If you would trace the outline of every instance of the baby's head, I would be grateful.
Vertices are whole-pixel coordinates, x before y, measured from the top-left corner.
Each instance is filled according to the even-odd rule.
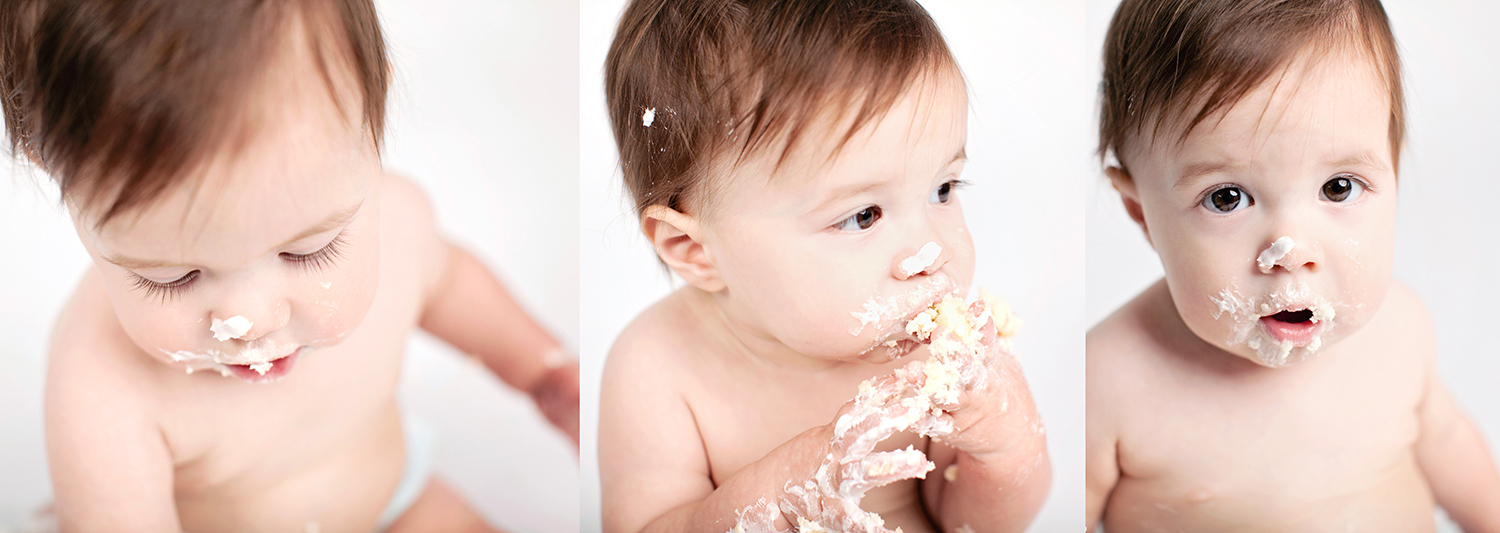
[[[973,247],[954,192],[965,158],[967,100],[962,78],[942,37],[926,11],[910,0],[815,1],[811,0],[637,0],[626,9],[606,62],[607,101],[625,180],[645,232],[663,262],[692,285],[714,295],[745,342],[787,349],[817,359],[845,359],[868,352],[884,358],[889,350],[875,350],[889,341],[896,351],[909,349],[899,324],[942,295],[968,285],[973,271]]]
[[[389,77],[382,38],[371,1],[24,0],[8,3],[0,14],[1,90],[10,145],[55,179],[126,335],[146,354],[187,371],[212,370],[254,382],[284,376],[300,349],[334,345],[359,323],[373,300],[378,262],[379,142]]]
[[[1160,255],[1173,302],[1184,323],[1199,337],[1221,349],[1273,368],[1298,361],[1362,328],[1379,308],[1391,276],[1398,164],[1404,129],[1399,59],[1386,15],[1377,0],[1125,0],[1117,11],[1106,36],[1100,151],[1119,163],[1107,170],[1128,211]]]

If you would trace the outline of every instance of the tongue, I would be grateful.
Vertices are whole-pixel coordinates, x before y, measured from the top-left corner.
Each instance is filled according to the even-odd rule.
[[[1311,319],[1314,313],[1310,310],[1304,309],[1297,311],[1283,311],[1270,316],[1271,319],[1283,322],[1294,323],[1300,323],[1305,322]]]

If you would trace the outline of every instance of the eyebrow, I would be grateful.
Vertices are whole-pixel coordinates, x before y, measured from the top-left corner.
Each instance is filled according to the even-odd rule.
[[[1216,160],[1189,164],[1183,167],[1181,174],[1171,188],[1176,191],[1184,188],[1195,179],[1211,174],[1242,170],[1246,165],[1232,162],[1227,160]]]
[[[350,207],[337,212],[316,224],[306,229],[283,243],[272,248],[273,249],[281,248],[314,235],[332,230],[341,226],[348,222],[363,207],[363,201]],[[167,261],[142,260],[122,256],[101,255],[102,259],[126,269],[135,270],[179,266],[179,264]]]
[[[884,184],[878,182],[872,182],[868,183],[860,183],[844,186],[834,190],[821,201],[813,210],[813,212],[821,211],[830,204],[846,198],[859,195],[879,187]],[[966,149],[961,147],[955,155],[944,166],[950,165],[958,161],[967,159],[966,154]]]
[[[1390,168],[1388,164],[1384,162],[1373,152],[1368,150],[1356,153],[1333,162],[1332,166],[1336,168],[1363,167],[1379,171],[1388,171]]]

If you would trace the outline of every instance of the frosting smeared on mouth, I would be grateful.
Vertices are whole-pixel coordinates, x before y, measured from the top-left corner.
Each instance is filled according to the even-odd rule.
[[[1231,333],[1227,343],[1231,346],[1244,346],[1256,351],[1256,357],[1264,366],[1279,367],[1304,360],[1313,355],[1321,348],[1324,338],[1333,331],[1337,314],[1333,303],[1312,291],[1306,283],[1298,281],[1291,283],[1264,296],[1246,296],[1233,286],[1222,289],[1209,299],[1217,306],[1212,315],[1216,320],[1227,317],[1232,323]],[[1279,339],[1268,330],[1265,320],[1294,324],[1306,324],[1303,328],[1308,339],[1302,342],[1283,337]]]
[[[1003,303],[992,304],[986,295],[969,305],[952,289],[902,322],[902,331],[929,345],[930,358],[911,362],[889,374],[861,382],[853,407],[836,421],[830,451],[811,479],[789,481],[778,504],[762,500],[740,511],[733,533],[773,531],[778,516],[795,516],[798,531],[830,531],[869,533],[889,533],[881,516],[858,506],[867,491],[903,479],[923,477],[935,467],[921,450],[911,448],[875,453],[876,445],[898,432],[911,431],[925,436],[944,437],[956,431],[949,409],[955,409],[964,391],[987,386],[988,367],[997,356],[1008,354],[1009,341],[997,332],[1014,333],[1017,322]]]

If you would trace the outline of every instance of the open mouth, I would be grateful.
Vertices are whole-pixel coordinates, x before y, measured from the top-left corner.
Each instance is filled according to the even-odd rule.
[[[236,377],[254,383],[265,383],[279,380],[290,372],[302,348],[298,349],[287,355],[277,359],[260,363],[246,365],[236,364],[228,364],[224,365]]]
[[[1321,327],[1320,323],[1314,319],[1314,312],[1311,308],[1310,309],[1287,310],[1261,317],[1260,322],[1269,334],[1279,342],[1300,346],[1306,345],[1312,341]]]

